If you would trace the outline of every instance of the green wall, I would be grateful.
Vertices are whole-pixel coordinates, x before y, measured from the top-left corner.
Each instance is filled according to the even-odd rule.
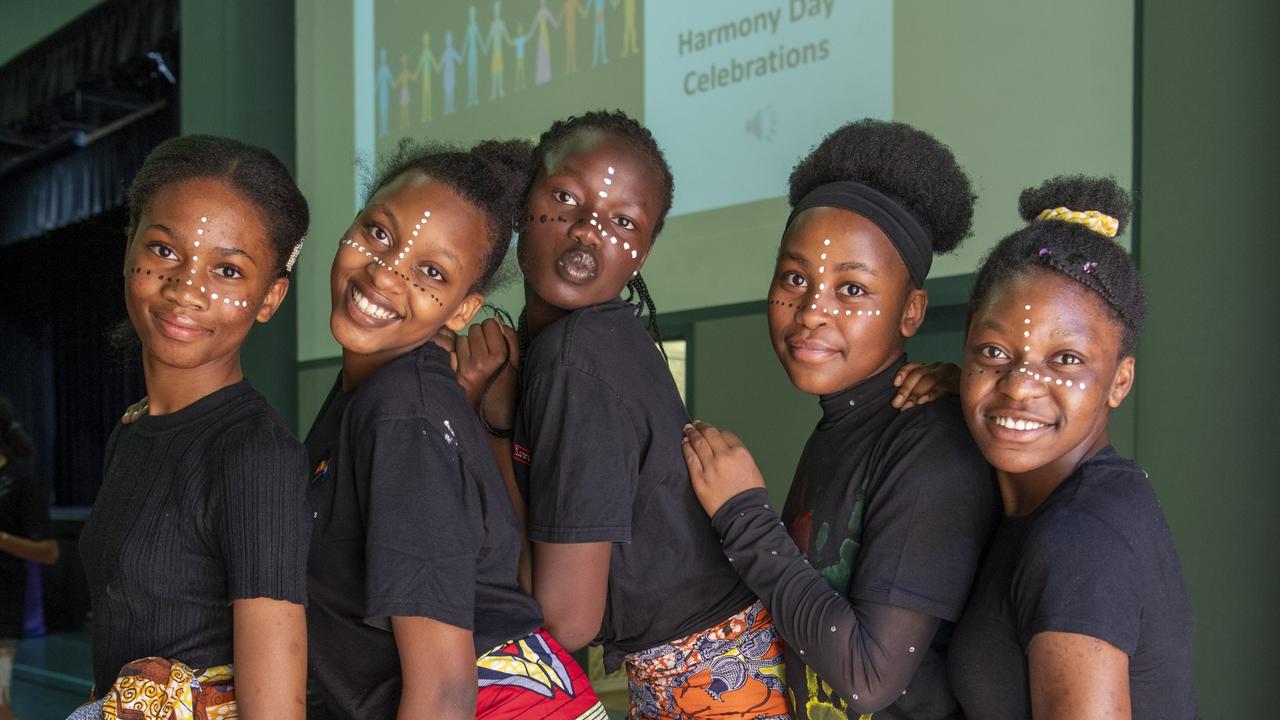
[[[1276,69],[1280,62],[1274,31],[1280,27],[1280,4],[1262,1],[1229,3],[1143,3],[1142,18],[1138,254],[1151,299],[1149,317],[1139,353],[1137,397],[1137,458],[1154,482],[1176,538],[1196,614],[1196,681],[1204,718],[1275,718],[1276,641],[1280,636],[1280,580],[1274,555],[1280,543],[1280,451],[1272,409],[1280,395],[1280,380],[1271,368],[1280,351],[1280,308],[1275,287],[1280,265],[1275,216],[1280,148],[1275,133],[1280,124]]]
[[[101,0],[60,0],[51,3],[40,0],[7,0],[3,7],[3,20],[0,24],[0,65],[4,64],[101,2]]]
[[[206,133],[222,135],[264,147],[275,153],[290,168],[295,170],[294,61],[294,4],[292,0],[181,0],[181,128],[183,134]],[[297,374],[293,360],[297,357],[298,288],[294,287],[270,323],[255,325],[241,353],[245,376],[264,394],[289,425],[297,427]]]

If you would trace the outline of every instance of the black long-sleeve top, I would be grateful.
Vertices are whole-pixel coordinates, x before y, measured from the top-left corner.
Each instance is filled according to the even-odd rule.
[[[1000,506],[993,474],[971,439],[954,398],[947,398],[900,413],[889,404],[896,391],[891,381],[905,360],[844,391],[820,398],[823,416],[804,449],[782,518],[769,506],[764,489],[742,492],[720,508],[713,522],[722,537],[724,550],[748,586],[763,600],[787,646],[787,679],[795,718],[824,717],[837,710],[854,717],[875,711],[877,718],[959,718],[944,663],[950,627],[959,617]],[[863,503],[860,523],[854,506]]]

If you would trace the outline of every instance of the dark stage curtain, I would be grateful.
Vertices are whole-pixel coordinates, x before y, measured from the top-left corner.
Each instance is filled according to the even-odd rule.
[[[80,83],[101,77],[123,63],[145,55],[163,38],[178,31],[179,9],[177,0],[110,0],[94,8],[0,68],[0,126],[27,118],[38,108],[73,89]]]
[[[126,187],[149,152],[161,141],[177,134],[177,113],[170,109],[165,109],[102,137],[85,147],[41,165],[0,177],[0,247],[32,238],[48,232],[92,217],[124,204]]]
[[[58,505],[86,505],[92,502],[101,483],[105,441],[124,408],[146,393],[136,358],[112,349],[108,336],[126,317],[123,299],[123,266],[127,213],[122,206],[91,219],[0,250],[0,363],[0,391],[15,398],[15,405],[29,410],[26,416],[41,450],[37,465],[50,475],[55,501]]]

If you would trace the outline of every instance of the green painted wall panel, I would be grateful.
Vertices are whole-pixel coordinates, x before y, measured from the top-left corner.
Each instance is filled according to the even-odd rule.
[[[1280,64],[1274,29],[1280,28],[1280,6],[1270,1],[1228,3],[1143,3],[1139,255],[1150,297],[1149,317],[1140,348],[1136,394],[1138,462],[1150,473],[1177,541],[1196,616],[1196,678],[1201,710],[1206,719],[1274,716],[1275,641],[1280,635],[1280,576],[1276,571],[1275,551],[1280,542],[1279,444],[1275,439],[1273,407],[1280,396],[1280,380],[1271,368],[1280,351],[1280,307],[1274,285],[1280,265],[1274,207],[1280,184],[1280,146],[1274,136],[1280,120],[1275,70]]]
[[[295,168],[294,61],[294,4],[292,0],[181,0],[181,126],[183,134],[205,133],[223,135],[272,150],[289,168]],[[300,291],[294,286],[271,322],[254,326],[242,351],[242,364],[247,377],[291,426],[297,427],[297,309]]]

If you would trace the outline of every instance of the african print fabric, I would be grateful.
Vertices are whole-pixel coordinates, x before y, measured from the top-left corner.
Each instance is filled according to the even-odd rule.
[[[125,665],[109,692],[95,704],[99,706],[102,720],[233,720],[239,716],[234,694],[232,665],[222,665],[198,671],[180,662],[150,656]]]
[[[768,611],[758,602],[714,627],[647,650],[628,655],[626,659],[631,703],[630,720],[738,719],[743,720],[785,720],[790,716],[785,693],[783,646]]]
[[[476,720],[540,719],[545,720],[608,720],[607,714],[591,687],[585,673],[569,654],[546,631],[538,630],[520,639],[507,643],[484,654],[477,661],[478,687]]]

